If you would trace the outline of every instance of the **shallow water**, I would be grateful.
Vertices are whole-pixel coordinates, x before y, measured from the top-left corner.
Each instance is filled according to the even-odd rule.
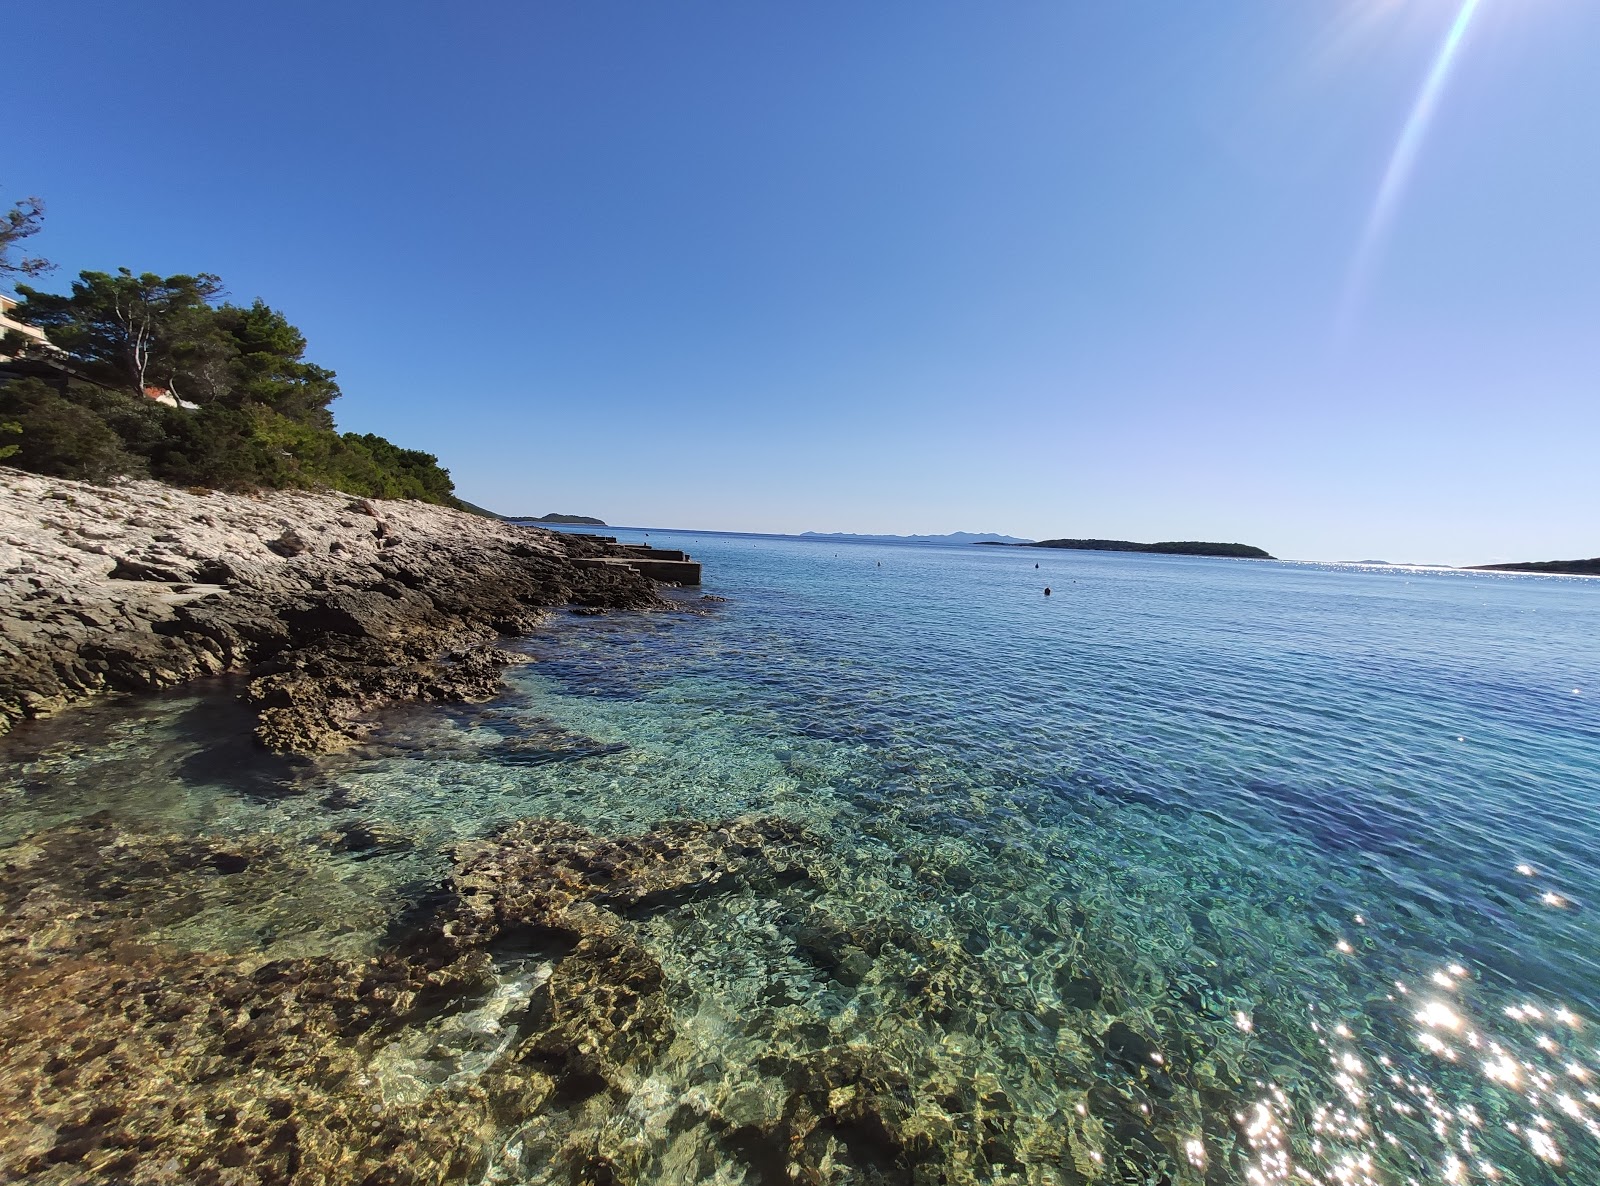
[[[236,836],[266,834],[303,848],[306,876],[280,886],[237,890],[162,922],[154,938],[195,950],[351,957],[378,949],[411,903],[448,874],[448,847],[521,817],[562,818],[604,834],[637,832],[669,819],[779,815],[823,838],[822,873],[805,892],[767,887],[685,902],[636,922],[667,974],[676,1038],[595,1131],[656,1182],[755,1182],[749,1165],[684,1152],[710,1139],[682,1121],[682,1100],[756,1120],[779,1105],[772,1060],[829,1044],[875,1051],[913,1083],[914,1105],[957,1127],[1000,1107],[1015,1121],[963,1172],[975,1182],[1600,1182],[1600,865],[1600,582],[1577,579],[972,547],[953,548],[651,532],[705,562],[712,614],[561,618],[521,645],[534,657],[495,704],[395,711],[363,751],[314,763],[271,762],[239,741],[245,718],[221,688],[82,709],[18,733],[0,754],[0,844],[99,811],[129,830]],[[402,1035],[375,1056],[372,1072],[397,1099],[467,1083],[503,1050],[501,1025],[550,970],[510,955],[492,999],[447,1023],[465,1034],[449,1067],[426,1061],[437,1034]],[[483,1181],[551,1182],[537,1114],[488,1138]],[[808,943],[817,927],[858,938],[909,929],[918,943]],[[356,825],[371,833],[353,852],[327,838]]]

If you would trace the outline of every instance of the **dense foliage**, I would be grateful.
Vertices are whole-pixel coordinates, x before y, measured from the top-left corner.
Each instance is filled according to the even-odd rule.
[[[18,255],[13,259],[13,250],[19,249],[22,241],[38,233],[41,228],[44,211],[43,203],[36,197],[27,197],[15,203],[8,211],[0,214],[0,279],[18,276],[36,276],[53,269],[53,265],[43,258]]]
[[[402,449],[373,434],[337,433],[329,406],[340,394],[333,372],[305,360],[306,339],[282,314],[258,300],[247,307],[224,302],[220,278],[209,274],[164,276],[84,271],[63,296],[20,285],[15,318],[42,328],[54,349],[40,347],[12,334],[4,347],[18,359],[0,370],[0,420],[21,426],[5,443],[17,449],[7,463],[45,474],[99,481],[121,474],[146,475],[180,485],[232,489],[271,487],[333,488],[356,494],[454,504],[452,481],[430,453]]]

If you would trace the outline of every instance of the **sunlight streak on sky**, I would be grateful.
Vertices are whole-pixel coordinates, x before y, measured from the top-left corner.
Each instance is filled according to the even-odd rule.
[[[1391,154],[1347,278],[1339,321],[1340,339],[1344,339],[1351,328],[1381,248],[1415,165],[1421,147],[1463,40],[1482,0],[1463,0],[1412,107]]]

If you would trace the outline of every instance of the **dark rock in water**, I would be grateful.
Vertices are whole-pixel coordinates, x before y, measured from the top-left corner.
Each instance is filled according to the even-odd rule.
[[[1428,814],[1415,807],[1390,797],[1374,803],[1370,792],[1340,786],[1306,787],[1260,780],[1247,784],[1249,794],[1269,809],[1279,822],[1313,840],[1318,845],[1340,851],[1406,849],[1431,826]]]
[[[326,835],[329,850],[333,852],[354,854],[361,859],[409,851],[414,847],[409,838],[380,831],[364,823],[357,822],[348,824]]]
[[[609,756],[626,752],[629,747],[621,742],[608,743],[552,726],[532,733],[510,738],[482,754],[481,759],[502,766],[533,766],[589,758]]]
[[[847,987],[859,986],[871,972],[873,959],[858,943],[858,937],[844,924],[824,911],[816,910],[808,922],[793,933],[796,950],[832,979]]]
[[[1106,1032],[1103,1049],[1108,1061],[1140,1079],[1160,1096],[1168,1096],[1173,1091],[1166,1054],[1151,1041],[1121,1021],[1115,1021]]]
[[[1103,987],[1099,980],[1088,972],[1075,975],[1068,969],[1064,968],[1057,972],[1056,985],[1063,1004],[1070,1007],[1085,1010],[1093,1010],[1101,1007]]]
[[[1154,1057],[1158,1052],[1155,1044],[1118,1020],[1112,1024],[1105,1035],[1105,1052],[1110,1059],[1129,1070],[1141,1070],[1155,1065]]]

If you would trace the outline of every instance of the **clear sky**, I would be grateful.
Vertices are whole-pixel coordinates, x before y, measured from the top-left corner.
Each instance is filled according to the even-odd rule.
[[[916,2],[367,4],[57,3],[14,4],[5,16],[0,202],[35,193],[48,202],[47,231],[32,244],[62,265],[46,287],[82,268],[219,272],[236,299],[265,298],[307,331],[312,357],[340,374],[339,423],[437,453],[467,498],[508,513],[583,512],[623,524],[776,531],[945,532],[1241,540],[1288,557],[1474,562],[1600,554],[1600,4],[1592,0],[1481,0],[1440,68],[1462,0]]]

